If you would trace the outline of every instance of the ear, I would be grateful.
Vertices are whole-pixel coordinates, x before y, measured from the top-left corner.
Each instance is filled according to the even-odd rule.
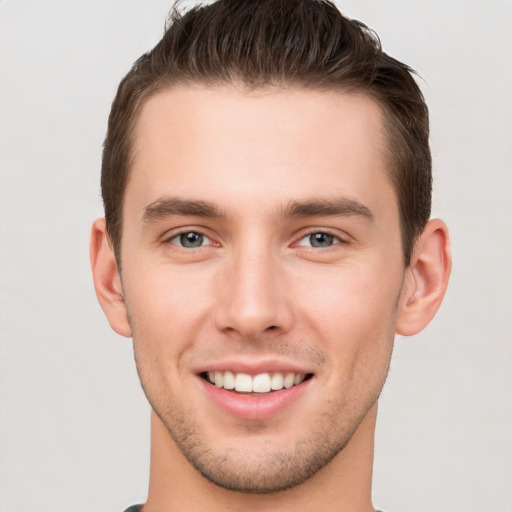
[[[432,319],[440,306],[446,290],[451,269],[451,257],[448,231],[445,223],[437,218],[428,222],[415,246],[410,264],[407,270],[401,296],[396,328],[397,333],[405,336],[416,334],[426,327]]]
[[[127,312],[122,290],[122,282],[108,234],[107,233],[105,219],[100,217],[93,224],[91,233],[90,250],[90,258],[92,269],[94,286],[98,300],[113,330],[119,334],[126,337],[131,337],[131,329],[128,320]]]

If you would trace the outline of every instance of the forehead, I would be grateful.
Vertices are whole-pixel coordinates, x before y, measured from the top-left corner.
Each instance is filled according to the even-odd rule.
[[[341,195],[359,200],[358,195],[365,194],[365,201],[375,202],[386,208],[385,201],[391,199],[391,208],[397,202],[388,179],[384,159],[385,142],[381,109],[373,99],[363,95],[329,91],[269,88],[250,92],[231,86],[211,88],[198,86],[174,88],[157,93],[143,104],[135,131],[134,157],[126,200],[136,199],[136,208],[141,208],[165,195],[190,197],[216,202],[223,201],[225,207],[253,199],[262,207],[276,201],[299,200],[308,196]]]

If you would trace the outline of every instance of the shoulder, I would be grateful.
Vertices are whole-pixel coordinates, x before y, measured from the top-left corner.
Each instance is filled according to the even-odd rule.
[[[140,512],[142,505],[133,505],[125,510],[124,512]]]

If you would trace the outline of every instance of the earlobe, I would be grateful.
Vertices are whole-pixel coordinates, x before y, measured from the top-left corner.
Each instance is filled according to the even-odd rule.
[[[425,328],[432,319],[440,306],[446,290],[451,269],[451,254],[447,227],[441,220],[435,219],[429,221],[425,227],[422,234],[416,244],[409,268],[407,269],[399,308],[396,329],[397,334],[406,335],[413,335]]]
[[[90,258],[93,276],[94,286],[98,300],[113,330],[119,334],[126,337],[131,337],[131,331],[127,316],[126,305],[124,300],[120,275],[117,265],[113,250],[109,241],[104,217],[95,221],[92,227],[90,246]]]

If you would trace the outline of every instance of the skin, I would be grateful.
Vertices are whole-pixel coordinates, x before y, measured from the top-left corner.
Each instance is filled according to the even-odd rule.
[[[378,397],[387,375],[395,333],[415,334],[431,320],[442,299],[451,267],[446,226],[436,219],[427,224],[408,266],[403,261],[397,198],[387,174],[381,108],[364,95],[298,90],[267,89],[249,93],[230,86],[209,89],[199,86],[164,91],[145,102],[137,127],[134,163],[125,195],[120,276],[102,218],[93,227],[91,254],[96,291],[112,327],[120,334],[133,337],[137,371],[152,408],[152,450],[150,488],[144,512],[175,510],[328,510],[373,511],[370,497],[374,431]],[[262,368],[266,366],[298,368],[309,375],[298,398],[268,417],[235,417],[211,399],[200,373],[212,368]],[[198,247],[183,247],[183,234],[195,233],[204,237]],[[324,244],[314,247],[316,237]]]

